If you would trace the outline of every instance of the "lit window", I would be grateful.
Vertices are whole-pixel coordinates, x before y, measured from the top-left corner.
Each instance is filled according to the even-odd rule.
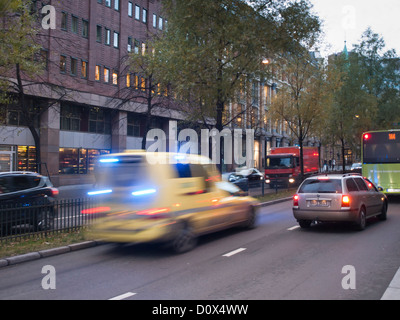
[[[104,81],[105,83],[109,83],[110,79],[110,70],[108,68],[104,68]]]
[[[118,74],[115,70],[112,74],[112,84],[114,85],[118,85]]]
[[[100,81],[100,66],[98,65],[96,65],[95,70],[95,79],[96,81]]]
[[[81,65],[81,74],[82,78],[85,78],[86,80],[87,76],[87,61],[82,60]]]

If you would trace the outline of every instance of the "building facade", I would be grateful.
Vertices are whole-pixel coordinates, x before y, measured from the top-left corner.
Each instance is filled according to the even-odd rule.
[[[146,86],[144,78],[133,70],[128,69],[128,56],[130,52],[143,53],[146,49],[145,42],[151,36],[164,30],[168,22],[162,13],[161,0],[75,0],[71,1],[49,0],[45,1],[34,1],[37,10],[48,4],[56,8],[56,29],[41,29],[38,36],[42,48],[41,54],[46,64],[37,84],[27,86],[26,93],[31,104],[43,104],[48,106],[37,120],[37,129],[40,135],[41,172],[49,176],[55,185],[94,183],[93,167],[98,155],[130,149],[141,149],[144,125],[145,104],[125,98],[125,90],[144,91]],[[255,129],[254,166],[262,170],[264,159],[271,147],[287,146],[293,143],[285,123],[281,121],[272,121],[268,115],[268,108],[281,82],[259,81],[252,82],[251,90],[236,102],[228,105],[229,128]],[[5,109],[4,123],[0,125],[0,171],[19,170],[36,171],[35,144],[31,132],[21,124],[21,112],[9,105]],[[151,128],[159,128],[168,133],[170,120],[182,120],[182,115],[171,107],[168,112],[156,111],[152,117]],[[223,166],[223,170],[234,170],[234,166]]]
[[[36,10],[40,10],[43,5],[50,4],[56,8],[56,29],[42,29],[38,35],[39,41],[43,49],[41,53],[45,58],[45,68],[38,81],[47,85],[28,85],[25,92],[32,104],[42,103],[51,106],[39,117],[37,126],[40,133],[40,141],[42,172],[49,175],[55,185],[83,183],[93,183],[94,158],[101,154],[141,148],[144,105],[127,100],[121,103],[124,89],[141,90],[144,79],[127,68],[128,53],[145,51],[144,43],[152,34],[163,31],[167,23],[161,12],[161,0],[84,0],[64,1],[35,1]],[[19,170],[36,171],[35,144],[29,129],[21,125],[21,113],[8,104],[5,111],[4,122],[0,127],[0,171]],[[169,119],[179,119],[179,114],[170,111],[167,115],[163,114],[153,117],[151,127],[167,129]]]

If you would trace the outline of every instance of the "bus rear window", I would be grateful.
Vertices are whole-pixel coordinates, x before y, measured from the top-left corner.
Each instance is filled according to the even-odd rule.
[[[363,144],[363,163],[368,163],[372,164],[379,163],[400,163],[400,134],[395,135],[393,140],[388,132],[373,132],[368,135],[368,139],[364,139]]]

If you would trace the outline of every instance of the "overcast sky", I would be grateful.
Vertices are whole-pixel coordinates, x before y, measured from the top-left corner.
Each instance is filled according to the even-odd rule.
[[[326,43],[322,48],[321,53],[324,55],[342,51],[344,47],[344,41],[347,40],[347,47],[350,52],[354,43],[359,43],[362,33],[370,26],[374,32],[379,34],[384,38],[386,45],[386,50],[395,49],[397,54],[400,55],[400,0],[309,0],[314,6],[314,10],[324,22],[325,41]]]

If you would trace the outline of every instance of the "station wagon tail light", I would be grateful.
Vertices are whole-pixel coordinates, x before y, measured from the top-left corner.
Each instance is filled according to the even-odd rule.
[[[298,207],[299,203],[299,195],[297,194],[293,196],[293,206]]]
[[[342,195],[342,202],[341,206],[344,207],[350,207],[350,197],[347,195]]]

